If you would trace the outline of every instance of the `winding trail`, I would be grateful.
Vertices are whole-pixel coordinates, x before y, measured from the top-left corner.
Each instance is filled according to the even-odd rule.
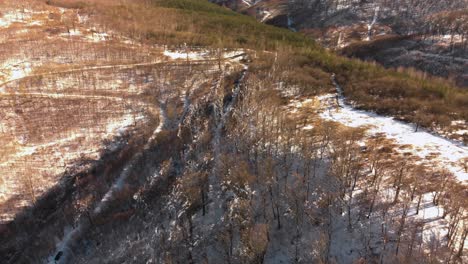
[[[21,92],[17,93],[12,93],[0,94],[2,96],[29,96],[39,98],[47,98],[62,99],[60,98],[69,99],[100,99],[111,100],[122,101],[126,101],[129,99],[122,97],[124,96],[101,95],[95,95],[75,94],[55,93],[29,92]]]
[[[24,79],[35,77],[41,77],[72,73],[86,71],[90,71],[108,69],[117,69],[115,70],[129,69],[139,67],[149,66],[166,65],[186,65],[187,61],[183,60],[179,60],[173,59],[173,61],[163,61],[165,60],[157,61],[140,63],[122,64],[115,64],[94,66],[75,68],[61,71],[49,72],[33,74],[25,76],[18,78],[14,78],[0,84],[0,88],[2,88],[8,84],[17,81]],[[198,59],[196,60],[190,60],[190,64],[193,65],[202,64],[210,62],[218,63],[218,59]],[[240,57],[246,54],[242,53],[231,56],[222,58],[222,61],[228,61]]]

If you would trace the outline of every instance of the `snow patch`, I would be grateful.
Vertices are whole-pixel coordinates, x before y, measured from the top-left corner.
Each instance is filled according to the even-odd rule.
[[[68,32],[60,34],[60,36],[67,37],[77,36],[81,36],[84,34],[78,29],[70,29]]]
[[[326,106],[320,114],[320,117],[326,120],[338,122],[344,125],[352,127],[358,127],[365,126],[369,128],[368,133],[373,134],[382,133],[386,134],[388,138],[394,139],[398,143],[404,145],[411,145],[413,153],[423,159],[433,153],[439,154],[435,161],[442,167],[446,168],[454,174],[460,181],[464,182],[468,181],[468,173],[458,164],[462,158],[468,158],[468,147],[433,134],[423,129],[419,129],[416,133],[414,125],[401,122],[389,117],[380,116],[374,113],[354,109],[350,106],[344,103],[343,97],[336,94],[326,94],[317,98]],[[335,102],[340,106],[337,107]]]
[[[202,50],[196,50],[198,51],[190,50],[164,50],[163,55],[171,59],[176,60],[180,59],[191,60],[215,60],[219,58],[224,59],[229,59],[233,60],[239,58],[237,59],[242,59],[245,51],[241,49],[237,50],[223,50],[221,54],[216,54],[216,51]]]
[[[25,22],[25,20],[31,19],[32,16],[31,11],[27,10],[18,10],[14,11],[10,11],[5,13],[4,14],[0,19],[0,27],[7,28],[10,26],[14,23],[20,23]]]
[[[174,60],[181,59],[197,60],[201,60],[204,59],[207,54],[207,52],[193,52],[173,51],[165,50],[163,53],[163,55],[169,57]]]
[[[7,82],[23,78],[27,76],[31,73],[32,69],[32,66],[30,62],[24,61],[14,60],[10,60],[5,62],[0,66],[0,80],[4,82]],[[3,88],[0,92],[4,92]]]

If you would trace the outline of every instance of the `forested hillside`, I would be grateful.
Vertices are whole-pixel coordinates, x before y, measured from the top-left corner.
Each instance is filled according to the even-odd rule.
[[[317,43],[309,35],[259,22],[257,17],[243,15],[204,0],[29,0],[20,2],[7,0],[0,4],[0,142],[4,146],[0,151],[0,259],[6,263],[465,263],[468,259],[467,185],[468,177],[468,92],[449,81],[406,68],[388,69],[378,64],[340,56],[323,47],[320,38]],[[227,1],[224,5],[249,13],[251,8],[268,3],[287,9],[282,1]],[[314,9],[307,1],[293,1],[305,10]],[[331,1],[337,9],[352,3]],[[355,55],[362,47],[349,45]],[[287,19],[289,27],[301,28]]]
[[[270,0],[251,1],[229,0],[213,0],[212,2],[227,6],[237,11],[254,17],[261,22],[288,28],[294,31],[299,31],[316,40],[324,46],[349,57],[355,57],[370,61],[375,61],[389,68],[414,68],[427,74],[448,78],[459,86],[468,87],[467,37],[468,31],[467,15],[468,1],[460,0],[429,1],[425,0],[398,0],[394,1],[380,0],[361,1],[361,0]]]

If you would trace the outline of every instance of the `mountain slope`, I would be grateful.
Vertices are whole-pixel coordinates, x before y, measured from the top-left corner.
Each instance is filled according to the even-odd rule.
[[[246,6],[233,5],[237,1],[220,1],[224,4],[236,10],[250,15],[263,22],[300,31],[315,39],[328,48],[340,51],[345,55],[362,59],[376,61],[387,67],[412,67],[433,75],[451,79],[460,86],[468,86],[466,67],[466,37],[468,32],[466,14],[467,0],[445,1],[385,1],[381,0],[363,1],[343,1],[339,0],[329,1],[298,1],[255,1]]]
[[[466,258],[466,191],[467,147],[458,142],[439,139],[444,135],[458,140],[466,138],[467,92],[438,80],[407,72],[386,70],[382,67],[333,55],[300,34],[259,23],[253,19],[201,0],[112,1],[32,0],[19,5],[13,1],[1,6],[2,30],[15,38],[3,38],[4,50],[16,45],[21,62],[13,65],[1,93],[4,114],[16,118],[2,124],[12,136],[35,135],[36,140],[17,144],[31,160],[11,159],[10,168],[26,175],[36,159],[68,153],[83,142],[79,133],[98,140],[82,147],[77,153],[99,149],[94,156],[67,161],[67,166],[39,194],[34,181],[26,181],[29,205],[0,227],[0,255],[6,263],[347,263],[357,262],[402,263],[465,262]],[[121,117],[125,111],[134,111],[130,130],[125,124],[112,126],[104,137],[105,116]],[[53,120],[45,113],[36,113],[44,100],[55,100],[45,105],[54,111]],[[47,152],[27,152],[28,147],[46,148],[58,146]],[[416,143],[405,139],[424,134],[424,138]],[[453,146],[457,148],[457,158],[447,158]],[[38,43],[45,48],[34,52],[29,50]],[[21,121],[35,129],[22,130]],[[396,122],[392,116],[397,118],[415,123]],[[356,111],[353,106],[375,112]],[[377,127],[359,127],[354,122]],[[6,54],[3,61],[15,56]],[[88,105],[91,97],[97,103]],[[70,99],[81,100],[71,105]],[[52,166],[59,162],[45,161]],[[6,168],[0,176],[8,175]]]

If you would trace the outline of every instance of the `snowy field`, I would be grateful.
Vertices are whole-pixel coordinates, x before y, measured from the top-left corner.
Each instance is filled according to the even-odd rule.
[[[380,116],[375,113],[357,110],[344,103],[343,98],[334,94],[328,94],[317,97],[322,106],[320,117],[326,120],[338,122],[349,127],[359,127],[363,126],[368,127],[368,133],[372,134],[383,133],[390,139],[394,139],[396,143],[403,145],[410,145],[413,153],[423,159],[430,161],[429,155],[437,154],[437,158],[433,161],[437,163],[441,168],[446,168],[456,176],[461,181],[466,183],[468,180],[468,173],[461,165],[461,159],[468,157],[468,147],[460,143],[452,141],[431,133],[423,129],[418,129],[417,133],[414,125],[401,122],[389,117]],[[335,104],[338,100],[339,107]]]
[[[185,50],[164,50],[163,55],[173,60],[186,60],[193,61],[210,60],[214,60],[218,59],[234,61],[238,58],[242,59],[242,55],[244,55],[245,51],[241,49],[237,50],[222,50],[220,54],[215,54],[209,50],[192,50],[189,49]]]
[[[319,117],[328,121],[333,121],[349,127],[366,127],[369,135],[374,135],[380,133],[385,134],[387,138],[395,140],[395,143],[407,147],[406,151],[410,150],[413,154],[422,159],[421,162],[434,162],[441,168],[445,168],[455,175],[457,179],[464,183],[468,183],[468,171],[465,170],[463,160],[468,158],[468,147],[459,142],[450,140],[421,128],[416,132],[416,128],[414,124],[410,124],[395,120],[394,118],[382,116],[374,113],[355,109],[351,106],[345,103],[343,97],[336,94],[326,94],[312,99],[308,99],[301,101],[296,101],[291,104],[293,108],[292,112],[297,112],[297,108],[308,107],[317,107],[315,103],[319,102]],[[310,129],[314,126],[308,125],[303,129]]]
[[[43,120],[49,120],[47,115],[38,115],[36,111],[28,111],[32,104],[23,107],[22,112],[14,112],[14,105],[7,105],[5,100],[0,112],[0,116],[9,117],[0,121],[0,142],[5,146],[0,152],[0,222],[11,220],[15,213],[24,207],[30,205],[30,197],[24,194],[24,181],[20,175],[30,175],[35,183],[33,196],[38,197],[55,184],[65,169],[81,158],[95,160],[99,159],[104,146],[101,142],[111,140],[116,136],[134,128],[136,124],[146,123],[147,114],[158,116],[158,110],[151,105],[145,108],[151,113],[141,113],[146,101],[137,96],[153,85],[156,79],[151,69],[162,64],[184,64],[187,60],[200,62],[214,61],[206,66],[215,71],[217,67],[217,61],[221,59],[231,64],[238,64],[245,50],[222,50],[220,54],[216,51],[190,47],[173,50],[169,50],[162,46],[137,44],[132,40],[111,31],[106,31],[91,23],[89,17],[80,15],[71,10],[48,7],[47,11],[41,10],[0,9],[0,32],[8,38],[0,38],[0,52],[5,51],[0,58],[0,96],[6,99],[29,97],[33,101],[48,102],[55,107],[64,107],[62,102],[80,102],[84,109],[98,107],[95,116],[83,115],[79,118],[74,111],[64,111],[60,114],[56,114],[58,119],[68,115],[80,124],[72,123],[65,134],[52,133],[39,135],[39,139],[32,140],[30,133],[39,134],[51,124]],[[71,29],[62,24],[65,17],[78,22]],[[33,76],[40,76],[42,81],[37,85],[29,82]],[[53,25],[61,30],[52,34],[47,30]],[[50,14],[60,14],[61,19],[54,19]],[[84,122],[91,118],[95,118],[94,124]],[[41,129],[28,129],[41,123]],[[38,39],[30,40],[29,35],[35,35]],[[26,34],[17,34],[23,30]]]
[[[4,146],[0,150],[0,223],[11,220],[20,209],[31,204],[32,196],[39,197],[55,184],[66,169],[80,159],[97,160],[106,146],[104,142],[112,141],[116,136],[132,131],[137,123],[145,123],[147,114],[139,111],[144,102],[133,102],[132,108],[124,107],[128,96],[143,91],[141,82],[128,79],[122,80],[132,68],[157,62],[162,58],[161,49],[137,49],[132,45],[123,43],[124,38],[108,32],[103,32],[86,24],[87,18],[78,16],[75,11],[49,7],[43,10],[9,8],[0,6],[0,94],[2,101],[0,105],[0,143]],[[99,79],[102,83],[95,82],[94,90],[83,89],[93,84],[73,75],[86,72],[87,77]],[[78,116],[72,105],[77,104],[84,109],[97,107],[95,116],[83,110]],[[41,76],[43,82],[39,85],[22,85],[34,75]],[[74,28],[67,31],[63,25],[64,17],[78,21]],[[60,131],[52,135],[40,134],[50,131],[52,116],[55,116],[55,129]],[[112,37],[119,37],[119,41],[113,46],[103,44],[110,41]],[[48,28],[55,26],[59,27],[63,32],[49,33]],[[154,55],[151,62],[140,60],[148,56],[149,52]],[[24,190],[27,184],[32,185],[33,194]],[[37,113],[44,112],[44,101],[50,111],[43,115]],[[52,14],[59,14],[63,19],[53,19]],[[83,47],[83,51],[76,53],[76,47]],[[127,59],[122,54],[131,57],[139,63]],[[75,120],[72,124],[66,125],[66,120]],[[21,104],[21,110],[17,110],[16,104]],[[56,108],[60,108],[61,113],[55,113]],[[35,104],[38,110],[30,110]],[[107,73],[114,70],[116,74]],[[64,123],[58,124],[62,118]]]
[[[401,152],[408,152],[421,159],[416,162],[449,170],[461,183],[468,184],[468,171],[465,170],[466,162],[461,160],[468,158],[468,147],[458,142],[450,140],[420,128],[416,131],[415,125],[398,121],[391,117],[381,116],[375,113],[355,109],[346,103],[340,88],[337,84],[337,93],[332,93],[305,99],[292,99],[287,108],[291,114],[298,115],[316,113],[320,119],[335,122],[348,127],[365,127],[369,136],[380,134],[393,141]],[[346,227],[347,223],[344,217],[336,217],[333,223],[333,241],[331,249],[333,255],[339,263],[346,263],[350,256],[359,257],[358,253],[366,248],[362,241],[369,241],[371,248],[378,249],[380,241],[379,231],[381,227],[380,223],[384,221],[377,213],[363,226],[355,227],[354,232],[349,232]],[[408,203],[408,221],[415,223],[424,223],[421,233],[422,239],[426,245],[432,245],[438,241],[445,241],[449,230],[450,216],[444,216],[444,209],[442,205],[435,205],[433,201],[435,193],[429,192],[422,195],[419,208],[417,199]],[[378,201],[393,201],[396,192],[390,185],[380,190]],[[401,208],[392,208],[387,212],[396,219],[401,218]],[[309,130],[314,128],[314,123],[304,124],[302,129]],[[354,220],[358,218],[360,210],[356,210],[352,212]],[[454,243],[460,243],[459,239]]]

